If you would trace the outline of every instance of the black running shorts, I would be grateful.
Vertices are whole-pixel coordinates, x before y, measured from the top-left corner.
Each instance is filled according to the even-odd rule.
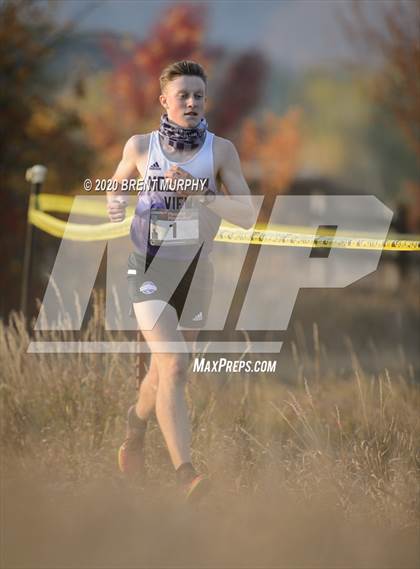
[[[170,298],[169,304],[174,307],[177,313],[180,325],[186,328],[202,328],[206,323],[211,299],[213,284],[213,267],[209,260],[206,265],[200,272],[200,282],[192,288],[191,284],[199,257],[198,253]],[[153,266],[149,266],[144,276],[145,256],[135,252],[129,254],[127,271],[128,285],[128,292],[131,303],[138,303],[153,300],[166,300],[171,291],[166,288],[166,283],[171,280],[167,275],[171,274],[174,268],[180,261],[166,260],[163,268],[158,271]],[[188,294],[190,295],[187,313],[183,314],[183,308]],[[129,315],[134,316],[134,312],[132,308]],[[150,265],[150,258],[146,264]]]

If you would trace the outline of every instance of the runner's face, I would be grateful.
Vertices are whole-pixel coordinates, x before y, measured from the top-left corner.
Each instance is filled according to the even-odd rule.
[[[165,109],[170,120],[180,126],[186,128],[192,128],[198,125],[204,115],[206,96],[204,80],[197,76],[180,76],[167,84],[163,93],[160,97],[160,102]]]

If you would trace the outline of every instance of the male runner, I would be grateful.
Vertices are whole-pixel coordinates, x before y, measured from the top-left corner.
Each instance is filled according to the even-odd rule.
[[[190,61],[181,61],[168,66],[160,77],[161,94],[159,100],[164,110],[159,129],[147,134],[132,136],[125,145],[122,158],[113,177],[118,182],[140,175],[150,191],[140,193],[131,228],[131,237],[136,250],[129,256],[128,269],[129,292],[138,324],[147,343],[158,342],[194,342],[206,320],[212,289],[212,267],[208,257],[212,241],[218,230],[221,218],[245,228],[251,227],[255,221],[255,214],[247,184],[242,173],[238,153],[231,142],[208,131],[204,116],[207,82],[206,74],[200,64]],[[148,419],[154,409],[176,473],[178,483],[183,487],[188,498],[199,497],[206,489],[209,481],[202,475],[198,475],[191,462],[190,444],[191,440],[188,410],[184,394],[189,360],[187,353],[152,353],[149,369],[140,386],[137,403],[129,408],[126,439],[119,450],[119,465],[123,473],[130,474],[144,467],[144,438]],[[186,258],[191,262],[190,267],[152,329],[146,330],[162,308],[162,296],[167,276]],[[125,216],[125,202],[114,194],[108,194],[108,212],[111,222],[121,222]],[[200,263],[205,260],[198,285],[190,287],[200,254]],[[177,189],[178,180],[196,180],[196,190]],[[153,269],[153,260],[158,252],[165,259],[164,268]],[[186,219],[179,213],[190,194],[199,206],[183,207]],[[187,294],[192,300],[186,313],[182,311]],[[197,254],[198,237],[203,235],[206,241]],[[166,183],[174,183],[170,192]],[[178,324],[189,329],[179,331]],[[216,199],[217,195],[229,196],[222,199]],[[183,236],[178,245],[177,234]],[[144,279],[144,267],[149,268]],[[175,233],[174,219],[178,228]]]

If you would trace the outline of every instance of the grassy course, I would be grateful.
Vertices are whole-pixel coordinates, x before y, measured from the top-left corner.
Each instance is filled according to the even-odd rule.
[[[194,458],[201,470],[211,473],[214,484],[211,496],[198,510],[184,507],[175,491],[172,467],[156,421],[152,419],[147,436],[147,477],[127,486],[116,469],[116,451],[123,437],[126,408],[135,397],[133,357],[101,354],[28,355],[26,351],[29,340],[23,319],[15,316],[0,329],[2,415],[2,568],[34,567],[145,567],[209,567],[414,568],[420,563],[419,518],[419,485],[420,393],[411,361],[398,362],[397,369],[365,370],[349,341],[347,345],[349,366],[342,372],[328,365],[318,328],[314,325],[311,349],[292,341],[291,350],[296,367],[293,381],[282,381],[281,368],[275,376],[191,374],[187,394],[191,406]],[[100,315],[95,313],[84,334],[84,339],[97,339]]]

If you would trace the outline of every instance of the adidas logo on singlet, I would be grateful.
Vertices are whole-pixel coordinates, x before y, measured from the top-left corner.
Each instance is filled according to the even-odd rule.
[[[148,168],[151,170],[159,170],[161,169],[157,161]]]
[[[203,314],[204,313],[200,312],[198,314],[194,316],[192,320],[196,322],[204,320],[203,319]]]

